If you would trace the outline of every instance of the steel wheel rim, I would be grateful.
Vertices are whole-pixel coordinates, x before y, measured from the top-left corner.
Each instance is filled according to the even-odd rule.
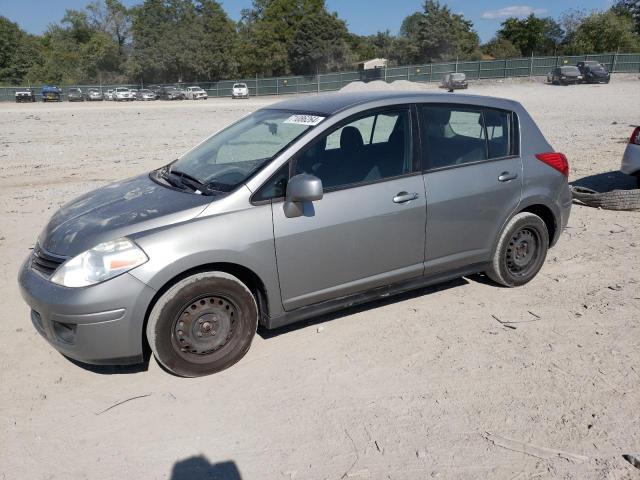
[[[524,277],[530,274],[537,264],[540,254],[541,239],[539,233],[535,229],[528,227],[524,227],[514,233],[509,242],[506,253],[506,265],[509,273],[517,277]]]
[[[195,299],[184,306],[173,322],[172,333],[172,344],[176,353],[185,359],[192,362],[205,362],[209,356],[219,351],[228,345],[235,332],[239,314],[239,310],[235,304],[224,296],[212,294],[206,294]]]

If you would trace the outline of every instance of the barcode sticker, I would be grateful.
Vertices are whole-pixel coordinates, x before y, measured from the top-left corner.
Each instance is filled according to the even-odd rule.
[[[296,114],[289,117],[284,123],[293,124],[303,125],[314,126],[318,124],[325,119],[325,117],[312,115]]]

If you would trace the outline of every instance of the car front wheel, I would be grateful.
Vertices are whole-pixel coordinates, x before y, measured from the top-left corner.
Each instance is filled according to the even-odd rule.
[[[528,212],[524,212],[516,215],[507,223],[500,236],[490,267],[486,272],[487,276],[497,283],[506,287],[514,287],[526,284],[536,276],[545,261],[549,243],[549,236],[547,228],[543,220],[536,215]]]
[[[257,329],[258,317],[258,308],[254,296],[244,283],[234,276],[224,272],[213,271],[194,274],[179,281],[172,286],[158,299],[149,316],[146,332],[148,341],[157,360],[169,371],[182,377],[197,377],[215,373],[225,369],[239,361],[247,352]]]

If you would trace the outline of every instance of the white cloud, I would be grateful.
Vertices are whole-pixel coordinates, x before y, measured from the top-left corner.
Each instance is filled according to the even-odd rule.
[[[542,8],[534,8],[529,6],[523,5],[525,6],[509,6],[498,10],[486,11],[480,16],[484,19],[491,19],[489,20],[498,19],[512,17],[522,17],[527,16],[531,14],[543,14],[547,12],[547,10]]]

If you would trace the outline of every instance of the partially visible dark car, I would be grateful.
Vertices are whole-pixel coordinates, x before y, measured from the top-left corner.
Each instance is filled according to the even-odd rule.
[[[16,103],[27,102],[35,102],[36,98],[34,90],[30,88],[23,88],[15,92],[15,99]]]
[[[450,73],[445,75],[442,81],[442,87],[452,91],[456,89],[468,89],[468,83],[466,78],[466,74],[462,73]]]
[[[577,67],[573,66],[561,66],[553,69],[548,76],[548,78],[552,84],[557,85],[564,85],[577,84],[581,83],[583,77],[580,71]]]
[[[81,101],[82,103],[85,99],[85,98],[84,94],[80,88],[70,88],[68,91],[67,98],[69,102]]]
[[[48,101],[61,102],[62,100],[62,91],[59,87],[55,86],[43,86],[41,90],[42,98],[42,102],[50,102]]]
[[[586,61],[577,63],[577,67],[580,71],[583,77],[583,82],[588,83],[604,83],[608,84],[610,81],[610,73],[607,68],[597,61]]]
[[[165,86],[160,88],[159,94],[159,98],[166,100],[180,100],[184,99],[182,91],[174,86]]]

